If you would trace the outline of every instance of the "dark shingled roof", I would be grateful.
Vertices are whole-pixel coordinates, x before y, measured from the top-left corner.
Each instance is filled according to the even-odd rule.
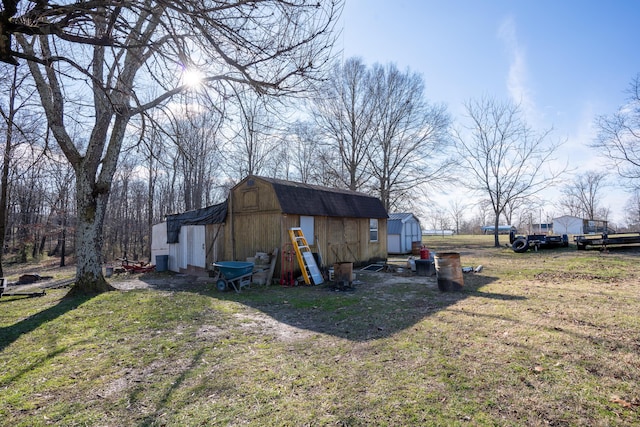
[[[326,187],[263,177],[252,177],[271,183],[278,199],[283,213],[287,214],[317,216],[364,218],[388,218],[387,212],[382,203],[378,198],[354,191]]]

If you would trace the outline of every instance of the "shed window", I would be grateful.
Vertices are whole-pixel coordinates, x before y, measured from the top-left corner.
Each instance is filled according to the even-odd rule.
[[[379,241],[378,240],[378,219],[370,219],[370,241],[375,242]]]

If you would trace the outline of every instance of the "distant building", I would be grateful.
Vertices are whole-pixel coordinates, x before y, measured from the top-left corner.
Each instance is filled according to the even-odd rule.
[[[540,224],[531,224],[530,227],[530,234],[551,234],[553,229],[553,223],[542,223]]]
[[[553,219],[553,230],[555,234],[571,234],[576,235],[591,234],[609,232],[608,226],[608,222],[603,220],[585,219],[569,215],[565,215]]]
[[[501,234],[510,234],[512,230],[515,234],[517,231],[516,227],[508,225],[501,225],[503,226],[498,226],[498,233]],[[481,227],[481,232],[484,234],[494,234],[495,227],[493,226],[486,225]]]
[[[422,232],[419,220],[416,216],[411,213],[390,213],[387,222],[387,246],[389,254],[406,254],[412,252],[412,246],[413,242],[421,242],[422,236]]]
[[[441,230],[432,229],[430,230],[422,230],[422,234],[423,236],[427,235],[431,236],[438,235],[443,235],[450,236],[455,234],[456,233],[452,230]]]

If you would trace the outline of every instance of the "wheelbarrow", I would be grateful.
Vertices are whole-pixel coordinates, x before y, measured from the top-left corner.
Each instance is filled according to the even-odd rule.
[[[231,286],[236,292],[240,292],[241,288],[250,285],[254,267],[254,263],[250,262],[234,261],[221,261],[213,263],[213,267],[218,270],[218,277],[216,281],[216,288],[222,292],[228,290]]]

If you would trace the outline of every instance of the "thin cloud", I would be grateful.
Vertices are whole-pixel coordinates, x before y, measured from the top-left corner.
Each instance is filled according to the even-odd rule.
[[[538,123],[540,116],[536,109],[532,94],[527,84],[528,74],[525,50],[518,42],[515,19],[511,16],[504,19],[498,30],[498,37],[504,44],[508,54],[511,58],[507,82],[507,87],[509,95],[514,102],[520,104],[524,113],[526,118],[530,121]]]

